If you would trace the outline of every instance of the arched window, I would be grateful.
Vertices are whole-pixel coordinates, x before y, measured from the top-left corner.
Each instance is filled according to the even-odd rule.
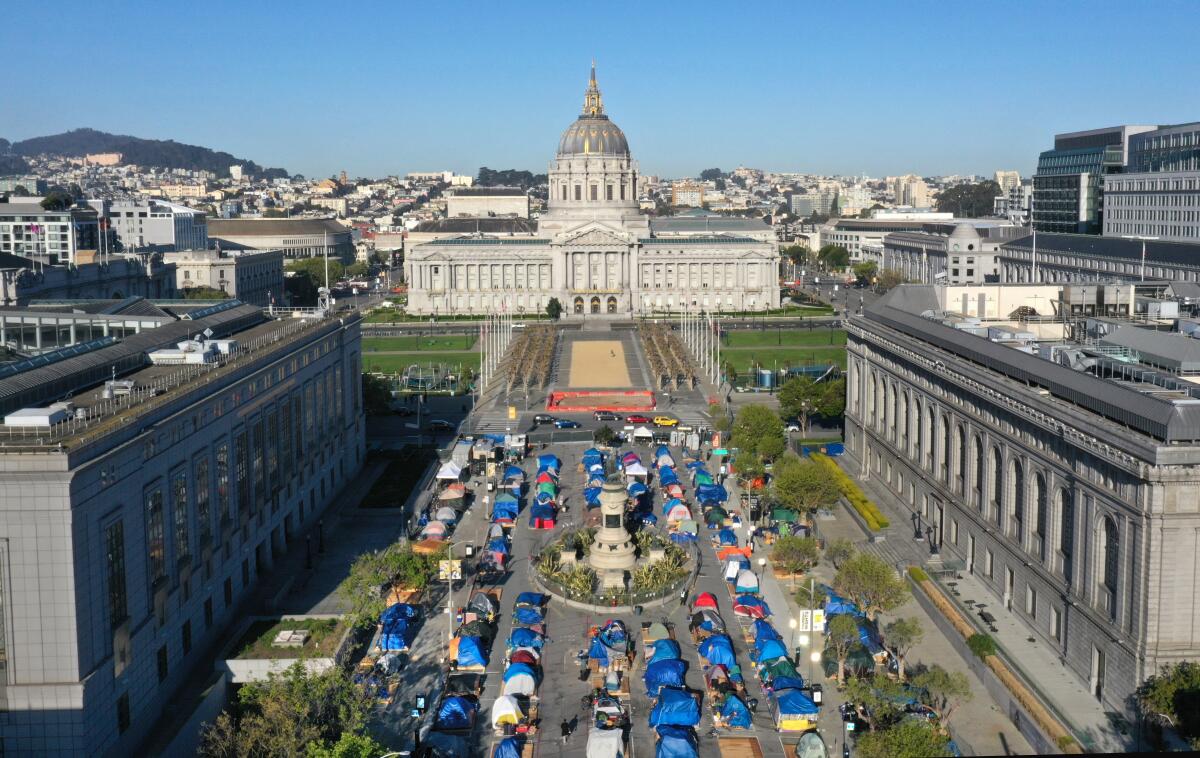
[[[962,424],[957,424],[955,430],[954,445],[957,461],[954,473],[955,479],[955,489],[961,496],[965,496],[965,492],[967,471],[967,451],[965,441],[965,434]]]
[[[936,448],[935,431],[935,415],[932,405],[929,406],[925,415],[926,426],[923,435],[925,439],[925,457],[923,463],[925,469],[932,472],[934,464],[934,457]]]
[[[922,444],[923,416],[923,409],[919,400],[914,400],[913,449],[913,457],[918,464],[921,462],[923,449]]]
[[[910,422],[909,413],[909,398],[907,392],[901,392],[899,398],[899,417],[897,423],[899,430],[899,445],[904,450],[908,450],[909,438],[909,426]]]
[[[1035,477],[1034,484],[1035,519],[1032,549],[1039,559],[1045,561],[1045,544],[1048,501],[1045,477],[1039,472]]]
[[[975,435],[973,439],[974,455],[975,464],[974,469],[974,479],[973,486],[976,508],[982,510],[983,505],[983,498],[985,475],[984,444],[980,435]]]
[[[1070,586],[1073,576],[1074,520],[1074,504],[1070,493],[1065,489],[1060,489],[1058,495],[1058,505],[1060,521],[1059,534],[1059,551],[1062,557],[1062,573]]]
[[[1019,543],[1023,543],[1023,526],[1026,495],[1022,465],[1019,461],[1014,459],[1011,463],[1010,467],[1013,490],[1011,517],[1011,533]]]
[[[568,199],[568,192],[567,183],[563,182],[561,186],[561,199],[565,201]]]
[[[883,377],[877,374],[875,387],[876,401],[876,408],[874,422],[875,428],[883,432],[886,414],[885,397],[885,383]]]
[[[952,459],[951,450],[951,438],[949,418],[944,413],[941,418],[941,429],[942,445],[940,465],[940,475],[943,482],[949,483],[949,477],[950,463]]]
[[[1118,583],[1119,537],[1117,523],[1113,517],[1105,517],[1103,523],[1103,550],[1102,583],[1103,589],[1102,600],[1111,620],[1115,620],[1117,611],[1116,598]]]
[[[988,490],[988,496],[990,507],[994,515],[994,520],[999,524],[1001,511],[1001,500],[1003,489],[1003,465],[1001,453],[998,447],[993,446],[991,450],[991,477]]]
[[[896,437],[896,393],[894,383],[888,382],[886,386],[886,402],[885,433],[890,440],[894,441]]]

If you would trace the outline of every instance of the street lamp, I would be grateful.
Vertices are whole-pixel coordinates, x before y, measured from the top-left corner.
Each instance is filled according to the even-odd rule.
[[[793,649],[798,649],[797,647],[796,632],[798,628],[799,624],[798,619],[794,617],[788,619],[788,626],[792,631],[792,635]]]
[[[809,669],[810,685],[812,681],[814,665],[820,663],[822,656],[821,651],[813,650],[810,654],[809,658],[810,664]]]
[[[464,544],[468,546],[465,552],[466,557],[470,557],[473,551],[467,541],[458,541],[450,544],[447,553],[447,562],[450,564],[446,572],[448,593],[447,598],[448,640],[447,659],[449,652],[449,646],[450,642],[453,638],[455,616],[453,602],[453,583],[456,578],[454,575],[453,556],[454,548]],[[462,577],[461,571],[457,579]]]
[[[760,557],[758,560],[760,578],[760,582],[763,576],[765,571],[766,559],[765,557]]]

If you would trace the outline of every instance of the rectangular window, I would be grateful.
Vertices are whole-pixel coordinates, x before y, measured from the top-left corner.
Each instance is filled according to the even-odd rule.
[[[267,417],[266,434],[267,478],[268,486],[277,488],[279,484],[278,466],[279,448],[278,415],[277,411],[272,411]]]
[[[128,693],[122,693],[117,700],[117,716],[119,733],[123,733],[128,730],[130,723],[130,703]]]
[[[123,522],[118,521],[105,528],[105,546],[108,600],[109,619],[112,626],[116,627],[124,621],[127,615],[125,556]]]
[[[199,538],[202,545],[211,545],[212,531],[212,520],[210,506],[209,460],[206,456],[196,461],[195,478],[195,487],[196,511]]]
[[[303,426],[303,417],[302,398],[299,392],[292,397],[292,412],[293,424],[295,429],[294,450],[295,455],[298,459],[304,454],[304,442],[305,438]]]
[[[252,439],[251,444],[252,450],[251,467],[253,479],[254,509],[256,513],[262,509],[265,502],[264,467],[264,424],[261,418],[252,426]]]
[[[177,563],[181,563],[190,556],[189,514],[188,509],[187,482],[185,473],[175,476],[172,482],[172,503],[174,522],[174,537]]]
[[[203,605],[204,611],[205,629],[207,630],[211,629],[213,622],[213,602],[211,596],[206,598]]]
[[[240,432],[235,439],[235,480],[238,505],[238,513],[244,516],[249,513],[250,505],[249,466],[249,453],[247,445],[247,436],[245,432]]]
[[[190,620],[183,623],[181,630],[181,634],[182,652],[184,656],[189,655],[192,645],[191,624]]]
[[[957,519],[951,518],[950,528],[951,540],[952,544],[958,544],[958,537],[959,525]]]
[[[1032,618],[1036,619],[1036,614],[1037,594],[1035,589],[1031,585],[1027,585],[1026,600],[1026,613]]]
[[[598,200],[598,189],[597,185],[592,184],[594,185],[590,185],[589,192],[590,200],[594,201]]]
[[[290,400],[285,399],[280,407],[280,438],[281,446],[280,461],[281,479],[286,481],[291,479],[293,468],[293,438],[291,404]]]
[[[334,400],[335,416],[338,430],[344,425],[344,406],[343,383],[343,370],[340,363],[335,367],[334,376]]]
[[[230,506],[229,475],[229,448],[227,443],[223,442],[217,446],[215,458],[216,470],[217,509],[222,518],[229,517],[232,521],[235,515]]]
[[[165,533],[163,509],[163,497],[160,489],[154,489],[147,493],[146,500],[147,545],[148,551],[149,576],[152,587],[162,580],[165,576]]]
[[[578,201],[582,200],[582,189],[581,185],[577,184],[574,187],[574,192],[575,200]]]
[[[159,683],[165,682],[169,674],[168,655],[167,647],[164,644],[157,652],[157,673]]]
[[[990,549],[985,548],[984,553],[984,574],[989,578],[993,578],[993,555]]]
[[[304,388],[304,396],[305,418],[304,426],[306,439],[312,439],[314,428],[314,392],[313,385],[310,381]]]
[[[606,200],[611,201],[613,200],[613,188],[611,184],[606,185]]]
[[[233,600],[233,592],[232,577],[224,579],[223,590],[225,609],[227,610],[232,606]]]
[[[1061,616],[1059,610],[1055,607],[1050,607],[1050,632],[1052,637],[1057,641],[1061,641]]]
[[[626,187],[623,182],[620,186],[620,198],[622,201],[626,199]]]

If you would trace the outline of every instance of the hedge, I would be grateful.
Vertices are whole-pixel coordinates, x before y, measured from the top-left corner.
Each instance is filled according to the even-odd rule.
[[[829,457],[820,453],[810,453],[810,459],[828,470],[837,484],[843,496],[865,521],[871,531],[878,531],[889,526],[889,521],[880,511],[874,502],[868,499],[855,482]]]
[[[928,575],[920,566],[908,566],[908,572],[913,580],[920,582],[930,580]]]

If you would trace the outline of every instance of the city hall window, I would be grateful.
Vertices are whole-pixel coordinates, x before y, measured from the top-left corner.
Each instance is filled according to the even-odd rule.
[[[114,627],[120,624],[127,615],[127,606],[123,522],[117,521],[106,528],[104,537],[109,619]]]
[[[575,198],[573,198],[577,201],[582,200],[582,186],[577,183],[574,187],[575,193],[574,191]]]
[[[589,190],[590,200],[595,201],[598,199],[598,189],[597,185],[591,185]]]
[[[146,504],[147,540],[149,573],[152,585],[157,583],[165,577],[165,541],[163,507],[163,498],[161,490],[156,489],[147,493]]]
[[[606,185],[606,200],[611,201],[613,200],[613,188],[611,184]]]

